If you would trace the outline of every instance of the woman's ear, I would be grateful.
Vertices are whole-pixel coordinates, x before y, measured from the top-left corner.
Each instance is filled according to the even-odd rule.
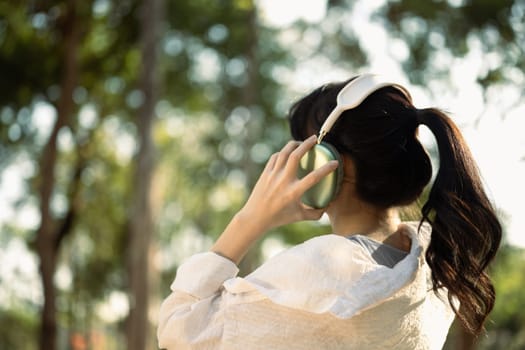
[[[351,156],[350,156],[346,154],[342,154],[341,157],[343,164],[342,163],[343,169],[343,183],[348,183],[355,184],[356,182],[356,174],[355,163]]]

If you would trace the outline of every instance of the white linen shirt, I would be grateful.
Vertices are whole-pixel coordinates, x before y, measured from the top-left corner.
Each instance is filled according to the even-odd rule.
[[[179,267],[176,278],[171,287],[172,293],[161,305],[157,337],[160,348],[183,350],[181,349],[273,349],[441,349],[454,316],[443,290],[438,295],[432,291],[430,270],[425,261],[424,253],[429,241],[430,229],[426,224],[417,232],[417,223],[405,223],[412,242],[409,254],[392,268],[380,265],[358,244],[342,236],[330,234],[316,237],[278,254],[245,278],[234,277],[238,274],[238,267],[229,260],[211,252],[197,254],[191,257]]]

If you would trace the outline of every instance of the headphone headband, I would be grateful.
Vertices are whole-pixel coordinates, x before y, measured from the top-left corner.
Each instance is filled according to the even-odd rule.
[[[370,95],[379,89],[387,86],[391,86],[397,89],[406,96],[409,101],[411,101],[411,97],[407,89],[401,85],[385,79],[379,75],[375,74],[363,74],[354,79],[344,86],[338,94],[337,97],[337,104],[323,124],[320,130],[318,140],[317,142],[320,143],[326,134],[330,131],[337,120],[344,111],[352,109],[358,106]]]

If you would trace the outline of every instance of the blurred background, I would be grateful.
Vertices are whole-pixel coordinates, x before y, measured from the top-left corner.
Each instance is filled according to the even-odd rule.
[[[246,198],[266,160],[290,138],[285,114],[293,101],[319,85],[369,71],[390,75],[408,86],[418,107],[438,106],[448,111],[466,135],[505,228],[505,240],[491,271],[499,295],[485,334],[474,339],[455,325],[448,338],[445,349],[525,349],[525,217],[523,210],[525,167],[525,0],[393,0],[217,0],[213,1],[111,0],[2,0],[0,10],[0,349],[156,349],[155,326],[159,303],[167,295],[177,267],[185,257],[208,248]],[[329,230],[324,219],[317,223],[298,223],[273,231],[242,261],[243,275],[281,249]],[[422,127],[421,135],[430,152],[435,154],[432,137]]]

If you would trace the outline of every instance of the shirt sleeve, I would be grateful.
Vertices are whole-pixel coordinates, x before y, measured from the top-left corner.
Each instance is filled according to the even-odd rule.
[[[208,297],[216,293],[226,279],[235,277],[239,271],[237,266],[230,260],[212,252],[207,252],[194,255],[191,257],[178,268],[176,278],[171,287],[171,291],[181,291],[201,299]]]
[[[159,324],[157,332],[159,347],[163,349],[184,349],[191,345],[202,342],[208,344],[219,343],[222,335],[224,321],[221,295],[223,282],[236,276],[239,268],[231,261],[217,254],[209,252],[194,255],[187,260],[178,268],[175,280],[171,286],[171,293],[164,301],[161,306],[159,316]]]

